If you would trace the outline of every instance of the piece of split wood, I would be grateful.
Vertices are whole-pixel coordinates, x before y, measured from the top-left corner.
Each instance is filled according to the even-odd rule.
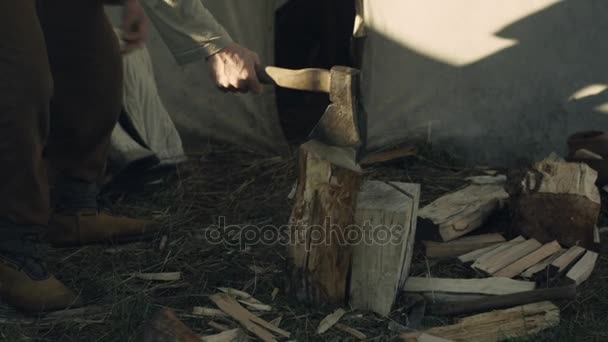
[[[329,330],[332,326],[333,326],[344,316],[346,312],[344,309],[341,308],[339,309],[325,317],[320,323],[317,330],[317,334],[322,334]]]
[[[508,309],[494,311],[467,317],[457,321],[457,324],[432,328],[422,332],[434,336],[450,339],[456,341],[463,341],[472,342],[481,341],[485,342],[496,341],[503,341],[519,337],[531,336],[549,328],[557,326],[560,321],[560,317],[559,308],[550,302],[543,302],[520,306]],[[415,332],[413,333],[405,333],[400,336],[402,341],[415,341],[420,336],[421,332]]]
[[[574,158],[581,159],[601,160],[605,159],[602,156],[587,149],[580,149],[575,152],[574,157]]]
[[[520,243],[501,252],[496,254],[481,264],[478,260],[473,266],[474,269],[492,275],[501,269],[533,252],[542,246],[541,243],[534,239],[531,239]]]
[[[574,265],[566,275],[570,279],[574,280],[576,282],[577,286],[581,284],[589,278],[595,267],[596,262],[598,258],[598,253],[591,251],[587,251],[583,257]]]
[[[505,184],[507,180],[507,176],[505,175],[497,175],[493,176],[488,175],[484,176],[479,176],[469,177],[465,180],[469,181],[474,184],[481,185],[498,185]]]
[[[290,337],[290,333],[271,324],[248,311],[237,302],[234,298],[227,294],[223,293],[220,293],[210,296],[210,299],[223,311],[242,325],[246,329],[258,337],[264,342],[277,341],[273,333],[288,338]]]
[[[155,281],[176,281],[181,280],[181,272],[167,272],[163,273],[136,273],[132,274],[132,276],[138,279],[144,280]]]
[[[229,327],[225,325],[214,321],[210,321],[209,323],[208,321],[208,326],[220,331],[226,331],[231,330],[230,327]]]
[[[601,242],[601,236],[599,228],[596,226],[594,230],[594,243],[596,244],[600,244]]]
[[[386,232],[385,241],[361,241],[351,246],[352,254],[350,286],[350,303],[353,308],[363,310],[370,310],[382,316],[388,316],[391,311],[403,284],[409,274],[414,248],[416,229],[418,204],[420,196],[420,184],[374,181],[365,181],[358,194],[355,215],[355,226],[359,228],[361,236],[375,237],[379,233]]]
[[[485,234],[483,235],[474,235],[461,238],[448,242],[423,241],[426,251],[426,258],[443,258],[456,257],[477,250],[498,244],[506,241],[504,237],[500,234]]]
[[[197,316],[212,317],[227,317],[228,315],[222,311],[217,309],[204,307],[194,307],[192,311],[192,314]]]
[[[235,342],[239,341],[241,337],[244,337],[244,333],[239,329],[234,329],[230,330],[224,331],[218,334],[206,336],[201,336],[202,342]]]
[[[493,274],[494,276],[499,277],[513,278],[527,269],[557,253],[562,249],[560,245],[557,241],[553,241],[544,245],[531,253]]]
[[[516,238],[504,243],[498,245],[485,248],[475,251],[471,252],[458,258],[462,262],[472,262],[474,263],[479,262],[481,263],[490,258],[494,255],[510,248],[526,240],[521,236],[516,237]]]
[[[436,200],[419,211],[419,220],[421,231],[438,231],[443,241],[450,241],[467,234],[482,226],[490,215],[509,197],[502,185],[472,185],[464,189],[446,195]]]
[[[534,278],[534,275],[539,272],[545,269],[555,260],[559,257],[566,252],[566,249],[562,249],[550,257],[535,265],[529,268],[521,274],[521,277],[525,279],[530,279]]]
[[[360,340],[365,340],[368,338],[365,334],[358,330],[349,326],[340,323],[336,323],[334,326],[335,329],[339,330],[348,334]]]
[[[562,255],[551,263],[551,266],[555,268],[560,273],[564,272],[585,253],[586,250],[583,248],[578,246],[574,246],[569,249]]]
[[[280,316],[271,321],[269,323],[277,327],[279,327],[283,319],[283,316]]]
[[[223,287],[219,288],[218,288],[221,292],[225,293],[234,297],[238,300],[243,302],[244,304],[253,306],[257,305],[264,306],[264,304],[260,301],[255,298],[248,293],[243,291],[232,288],[228,288]],[[258,309],[261,311],[270,311],[273,309],[272,308],[269,310]]]
[[[268,312],[273,311],[273,308],[271,306],[263,304],[252,303],[245,300],[237,300],[242,304],[243,304],[249,308],[256,311]]]
[[[490,295],[498,295],[509,294],[533,290],[536,287],[534,282],[516,280],[505,278],[462,279],[434,278],[410,277],[406,282],[404,289],[405,292],[422,293],[436,292],[445,293],[473,294]]]

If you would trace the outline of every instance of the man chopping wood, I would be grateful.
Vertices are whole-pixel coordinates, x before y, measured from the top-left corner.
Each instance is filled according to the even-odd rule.
[[[46,242],[58,247],[122,241],[153,234],[160,228],[152,221],[113,216],[100,210],[98,205],[99,181],[105,169],[110,135],[121,109],[122,79],[121,51],[115,34],[104,12],[104,4],[123,5],[122,41],[124,53],[141,46],[146,38],[148,26],[144,8],[138,0],[37,0],[1,1],[0,6],[0,158],[0,299],[23,311],[55,310],[77,305],[79,297],[46,270],[44,256],[39,245]],[[189,36],[199,44],[179,52],[183,58],[207,57],[213,78],[220,89],[228,91],[259,92],[261,87],[255,75],[256,54],[225,39],[208,32],[179,32],[180,17],[187,9],[178,6],[180,0],[146,0],[146,8],[159,15],[153,19],[171,23],[176,35]],[[199,24],[187,23],[182,27],[205,29]]]

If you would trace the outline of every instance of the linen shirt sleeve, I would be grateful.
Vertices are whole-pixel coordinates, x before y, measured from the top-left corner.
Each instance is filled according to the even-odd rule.
[[[233,42],[226,30],[217,22],[213,16],[204,6],[200,0],[141,0],[143,5],[150,20],[159,32],[163,40],[177,61],[181,65],[204,59],[226,47]]]

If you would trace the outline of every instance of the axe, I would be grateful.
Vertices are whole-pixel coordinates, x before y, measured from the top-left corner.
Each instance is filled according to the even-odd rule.
[[[268,84],[290,89],[305,91],[328,93],[331,103],[320,120],[310,134],[309,138],[314,139],[331,146],[353,148],[363,152],[366,144],[366,117],[361,109],[359,101],[360,75],[359,70],[343,66],[335,66],[331,70],[321,69],[309,69],[293,70],[269,66],[258,66],[256,71],[259,80],[264,84]]]

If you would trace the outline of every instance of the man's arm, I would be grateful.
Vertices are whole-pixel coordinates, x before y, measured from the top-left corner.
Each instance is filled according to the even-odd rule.
[[[209,65],[211,77],[219,88],[226,91],[238,91],[242,92],[251,91],[256,93],[261,91],[261,86],[255,73],[255,67],[259,62],[257,54],[234,43],[230,36],[203,5],[200,0],[142,0],[149,17],[158,30],[166,44],[173,54],[177,61],[181,65],[200,60],[207,60]]]

